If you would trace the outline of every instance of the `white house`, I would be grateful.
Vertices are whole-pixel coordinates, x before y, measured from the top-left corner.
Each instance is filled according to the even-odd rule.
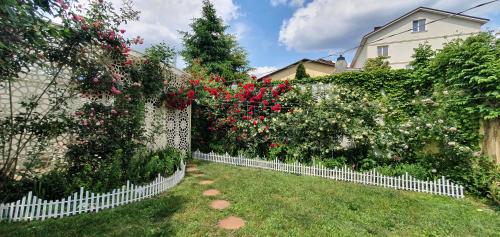
[[[367,59],[382,56],[386,56],[391,68],[406,68],[412,59],[411,57],[420,43],[427,43],[434,49],[439,49],[443,47],[443,44],[457,38],[464,38],[480,32],[481,26],[489,21],[488,19],[460,14],[454,15],[455,13],[423,7],[420,7],[380,27],[374,27],[374,30],[363,37],[351,64],[351,68],[362,68]]]

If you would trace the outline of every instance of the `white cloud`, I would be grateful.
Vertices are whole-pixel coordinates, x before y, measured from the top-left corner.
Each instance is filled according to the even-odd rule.
[[[257,67],[254,69],[248,72],[248,74],[253,75],[257,76],[255,77],[260,77],[264,75],[272,72],[278,69],[277,67],[271,66],[265,66],[261,67]]]
[[[460,11],[483,2],[483,0],[472,0],[468,1],[458,0],[409,0],[396,2],[392,0],[346,0],[342,1],[334,0],[314,0],[306,5],[296,10],[291,18],[284,21],[281,28],[278,40],[290,50],[303,51],[313,51],[333,49],[346,49],[358,44],[362,36],[372,30],[374,26],[382,25],[419,6],[424,6],[451,11]],[[487,17],[498,13],[499,3],[495,3],[487,6],[465,13],[482,17]]]
[[[136,0],[134,3],[135,8],[141,12],[139,21],[131,22],[125,26],[127,30],[126,36],[133,37],[139,35],[145,39],[145,46],[155,43],[164,42],[179,49],[181,46],[181,39],[179,31],[188,31],[193,18],[201,17],[202,1],[194,0],[185,1],[177,0]],[[224,20],[226,24],[231,21],[236,19],[240,16],[239,12],[239,8],[233,0],[212,0],[219,16]],[[121,0],[111,0],[117,9],[121,4]]]
[[[276,7],[280,5],[286,5],[294,7],[302,7],[304,4],[305,0],[271,0],[270,2],[273,7]]]
[[[250,31],[250,27],[246,24],[241,22],[237,22],[233,24],[229,32],[235,36],[237,40],[240,40]]]

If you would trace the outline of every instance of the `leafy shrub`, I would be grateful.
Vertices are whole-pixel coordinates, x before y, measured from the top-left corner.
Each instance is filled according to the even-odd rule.
[[[379,173],[390,176],[398,176],[403,175],[406,173],[418,179],[422,179],[425,180],[425,179],[433,177],[433,175],[432,170],[429,170],[429,168],[420,164],[410,164],[400,163],[402,164],[397,164],[384,166],[376,167],[376,169]]]
[[[274,115],[269,130],[271,146],[285,146],[279,150],[280,155],[292,160],[296,160],[306,163],[310,163],[314,157],[324,160],[329,158],[342,156],[348,158],[347,163],[356,167],[361,167],[363,163],[370,163],[366,160],[366,156],[373,156],[373,149],[376,142],[376,132],[380,126],[377,122],[379,115],[379,104],[371,101],[367,95],[353,89],[348,89],[342,86],[332,86],[324,91],[324,95],[319,98],[314,98],[310,88],[306,87],[302,89],[287,93],[283,98],[285,106],[291,108],[287,112]],[[288,102],[290,101],[302,101],[300,102]]]
[[[341,156],[339,157],[328,159],[323,160],[322,163],[325,167],[330,168],[339,168],[344,166],[348,164],[347,159],[346,157]]]
[[[180,166],[181,160],[185,157],[178,150],[171,148],[167,148],[159,151],[149,152],[144,150],[140,153],[138,153],[131,158],[131,163],[128,170],[128,180],[130,180],[137,183],[148,182],[157,177],[158,173],[163,176],[167,176],[173,174]]]
[[[116,150],[111,158],[94,166],[89,163],[83,165],[81,170],[77,173],[73,173],[66,167],[59,167],[37,177],[27,176],[20,180],[11,180],[5,182],[6,186],[5,191],[0,193],[0,202],[16,201],[30,191],[41,198],[53,200],[62,198],[76,192],[82,187],[89,191],[98,192],[107,192],[120,187],[128,180],[135,184],[140,184],[150,182],[159,174],[165,177],[173,174],[176,170],[180,168],[180,163],[185,157],[182,153],[172,147],[157,151],[150,151],[143,148],[137,150],[132,157],[125,157],[122,150]],[[129,162],[122,162],[127,159]]]

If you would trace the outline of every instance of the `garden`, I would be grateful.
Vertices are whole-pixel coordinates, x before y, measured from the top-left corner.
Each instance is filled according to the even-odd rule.
[[[1,236],[129,235],[133,236],[262,235],[319,236],[335,233],[342,235],[494,235],[500,231],[500,166],[484,151],[482,127],[500,121],[500,41],[487,33],[449,42],[439,52],[424,44],[415,49],[410,69],[390,70],[380,57],[371,61],[362,71],[338,73],[323,77],[310,78],[306,73],[292,81],[275,81],[271,78],[258,79],[248,75],[250,69],[247,54],[217,15],[213,4],[205,0],[201,17],[192,20],[191,32],[182,32],[184,48],[181,53],[187,64],[184,74],[172,67],[175,51],[164,43],[150,46],[141,54],[130,49],[145,42],[142,37],[126,38],[124,24],[138,19],[140,12],[135,10],[131,1],[125,1],[124,7],[116,10],[107,0],[92,1],[85,6],[73,1],[24,1],[8,0],[0,3],[0,62],[2,98],[0,145],[2,156],[0,163],[0,217],[8,203],[14,203],[30,192],[41,200],[58,200],[84,189],[94,193],[114,193],[130,182],[141,188],[119,193],[122,207],[101,211],[80,201],[62,208],[69,213],[91,212],[61,219],[14,223],[0,223]],[[466,198],[460,200],[407,191],[401,191],[277,172],[235,167],[198,161],[192,151],[209,152],[302,166],[331,168],[342,167],[361,173],[375,170],[385,176],[410,175],[418,180],[433,181],[445,177],[464,189]],[[157,177],[183,177],[185,171],[189,174],[180,183],[168,186],[171,190],[150,199],[131,204],[124,197],[143,190]],[[233,215],[244,224],[229,231],[220,226],[220,220]],[[209,201],[227,201],[225,208],[210,208]],[[208,187],[218,192],[212,196],[201,195]],[[30,88],[29,94],[19,88]]]

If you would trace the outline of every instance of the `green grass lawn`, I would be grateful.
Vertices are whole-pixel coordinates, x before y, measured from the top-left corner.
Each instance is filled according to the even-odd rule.
[[[204,177],[199,178],[189,175],[176,187],[157,197],[98,213],[89,213],[62,219],[30,222],[10,223],[0,223],[0,236],[173,236],[364,236],[368,235],[395,236],[435,235],[440,236],[500,236],[500,212],[480,203],[468,199],[462,200],[405,191],[397,191],[383,188],[339,182],[315,177],[306,177],[261,170],[207,163],[198,163],[198,168],[209,178],[216,181],[210,185],[201,185],[197,183]],[[239,230],[232,231],[222,230],[217,227],[218,220],[232,215],[245,219],[247,225]],[[209,208],[211,200],[224,199],[232,203],[229,208],[221,211]],[[218,197],[204,197],[201,192],[214,187],[222,192]]]

